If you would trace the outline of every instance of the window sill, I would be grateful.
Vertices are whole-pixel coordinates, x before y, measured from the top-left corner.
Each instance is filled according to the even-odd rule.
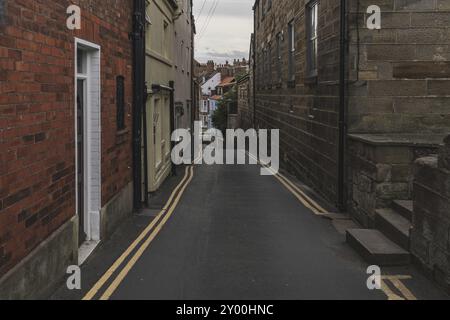
[[[130,131],[129,129],[125,129],[117,131],[116,136],[116,146],[122,145],[123,144],[127,142],[127,137]]]
[[[123,130],[119,130],[116,132],[116,136],[122,136],[127,134],[131,131],[128,129],[121,129]]]

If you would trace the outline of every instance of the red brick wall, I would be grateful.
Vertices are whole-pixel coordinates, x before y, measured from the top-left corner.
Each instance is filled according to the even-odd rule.
[[[4,274],[28,254],[54,231],[75,215],[74,64],[74,36],[93,42],[101,46],[102,124],[102,206],[132,180],[131,164],[132,160],[131,122],[132,84],[132,72],[131,68],[132,46],[128,36],[132,28],[132,0],[111,0],[105,1],[83,0],[76,1],[50,0],[6,0],[0,18],[0,275]],[[125,76],[127,113],[126,122],[127,131],[118,134],[116,126],[115,80],[118,75]],[[82,29],[76,32],[66,29],[66,9],[72,2],[82,7]]]

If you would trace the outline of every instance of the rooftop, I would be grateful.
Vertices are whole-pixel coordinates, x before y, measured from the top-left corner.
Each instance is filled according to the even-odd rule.
[[[236,84],[235,83],[235,77],[225,77],[226,78],[222,79],[222,81],[218,86],[220,87],[224,87],[232,85]]]

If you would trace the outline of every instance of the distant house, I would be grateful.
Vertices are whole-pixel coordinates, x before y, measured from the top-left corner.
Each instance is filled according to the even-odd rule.
[[[199,115],[199,119],[202,124],[202,127],[204,130],[208,129],[209,125],[208,123],[209,107],[209,100],[208,102],[209,97],[206,95],[205,94],[202,98],[200,105]]]
[[[209,129],[213,128],[214,124],[213,123],[212,118],[216,110],[217,110],[219,101],[222,100],[222,96],[216,95],[215,95],[209,98],[209,113],[208,117],[209,125],[208,129]]]
[[[200,112],[200,120],[202,124],[202,129],[207,130],[213,128],[213,124],[212,119],[214,113],[217,109],[218,105],[218,103],[222,98],[221,96],[215,95],[211,97],[205,95],[203,98],[201,105]]]
[[[230,64],[228,60],[226,63],[217,65],[217,71],[221,73],[223,77],[235,77],[248,73],[249,69],[249,63],[244,57],[242,60],[238,59],[234,59],[233,64]]]
[[[217,87],[217,94],[221,96],[222,96],[227,93],[236,85],[236,81],[235,77],[225,77]]]
[[[222,78],[221,74],[216,72],[217,73],[213,73],[210,77],[206,78],[204,82],[201,87],[202,87],[202,91],[203,95],[211,96],[213,91],[215,91],[217,86],[221,83],[222,79]]]

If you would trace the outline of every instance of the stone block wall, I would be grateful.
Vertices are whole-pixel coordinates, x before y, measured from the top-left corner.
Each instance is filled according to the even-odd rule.
[[[413,228],[411,235],[411,250],[413,255],[416,259],[425,269],[433,277],[441,284],[450,290],[450,163],[448,163],[450,151],[450,136],[445,139],[445,144],[438,156],[428,157],[417,160],[416,165],[413,196],[414,202]]]
[[[349,114],[349,130],[353,133],[387,133],[446,132],[450,129],[450,1],[443,0],[349,0],[349,7]],[[371,30],[367,28],[366,21],[369,16],[366,12],[369,5],[378,5],[381,9],[381,30]]]
[[[351,135],[349,145],[349,178],[349,209],[352,216],[365,227],[374,227],[375,209],[390,207],[393,200],[408,200],[412,198],[413,181],[414,161],[423,156],[437,152],[437,148],[431,143],[425,143],[421,145],[405,138],[402,143],[387,138],[381,139],[377,136],[363,135]]]
[[[250,93],[250,79],[247,75],[245,78],[238,82],[237,86],[238,104],[238,112],[240,128],[247,130],[246,129],[252,128],[252,124],[253,120],[252,111],[250,108],[250,102],[251,98]]]
[[[446,0],[349,0],[347,9],[348,41],[346,68],[347,88],[347,131],[352,134],[439,134],[443,136],[450,131],[450,26],[450,3]],[[307,1],[285,0],[271,6],[269,1],[259,0],[255,4],[255,102],[256,126],[269,129],[280,129],[280,151],[282,166],[319,192],[330,201],[336,200],[338,167],[339,71],[340,1],[318,0],[318,76],[312,78],[307,76],[306,41],[306,21],[305,16]],[[396,196],[401,198],[411,195],[411,166],[413,160],[398,163],[387,160],[371,164],[386,167],[391,177],[401,174],[402,178],[379,187],[380,197],[364,199],[373,208]],[[294,81],[288,80],[288,24],[293,21],[295,32]],[[369,16],[366,9],[371,5],[378,5],[381,9],[381,30],[368,30],[366,22]],[[357,172],[361,166],[365,166],[366,159],[355,162],[351,150],[346,150],[349,172]],[[353,200],[354,181],[351,175],[347,187],[350,191],[350,200]],[[279,60],[277,52],[277,37],[281,32],[282,38]],[[393,144],[393,149],[406,150],[406,155],[416,151]],[[384,193],[393,193],[388,199],[384,199]],[[280,60],[281,64],[281,80],[278,74]],[[426,149],[420,155],[428,154]]]
[[[306,55],[306,24],[305,13],[308,0],[294,0],[272,1],[272,6],[268,8],[268,1],[260,0],[255,3],[255,54],[256,64],[255,73],[256,97],[255,102],[256,126],[262,129],[280,129],[280,155],[283,168],[291,172],[332,202],[337,201],[338,151],[338,119],[339,93],[338,89],[339,69],[339,18],[340,2],[335,0],[320,0],[318,12],[318,77],[308,77]],[[289,53],[288,24],[292,20],[295,29],[294,80],[289,79],[288,62]],[[280,61],[277,55],[277,38],[278,34],[283,34],[280,49]],[[265,13],[261,12],[264,1]],[[282,72],[279,78],[278,67]]]

